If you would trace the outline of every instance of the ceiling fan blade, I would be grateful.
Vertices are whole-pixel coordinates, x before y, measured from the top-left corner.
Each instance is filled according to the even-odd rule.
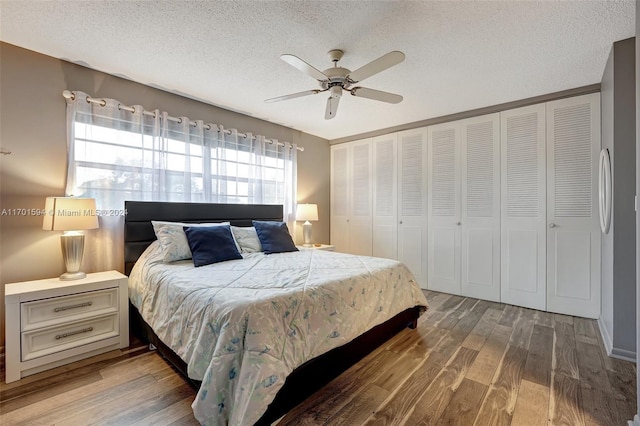
[[[338,96],[330,96],[327,101],[327,103],[325,115],[325,119],[328,120],[334,118],[336,115],[340,99],[340,97]]]
[[[320,71],[306,62],[294,55],[288,54],[281,55],[281,59],[294,67],[299,70],[317,80],[322,81],[329,79],[325,74]]]
[[[358,82],[363,80],[387,69],[404,61],[405,57],[404,53],[397,51],[392,51],[350,73],[347,77],[353,82]]]
[[[299,92],[287,95],[272,98],[265,100],[266,103],[270,103],[277,102],[290,99],[316,94],[323,91],[324,90],[309,90],[307,91]]]
[[[363,87],[356,87],[349,90],[353,96],[366,98],[379,101],[395,104],[400,103],[404,98],[400,95],[391,93]]]

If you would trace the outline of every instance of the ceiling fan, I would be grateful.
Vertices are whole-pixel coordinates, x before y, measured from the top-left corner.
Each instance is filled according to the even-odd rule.
[[[270,103],[321,93],[327,91],[331,92],[327,102],[325,119],[331,119],[335,117],[343,90],[349,92],[351,95],[394,104],[402,102],[403,96],[391,93],[353,85],[363,80],[402,62],[405,58],[404,52],[396,51],[390,52],[354,71],[337,66],[344,53],[342,50],[335,49],[328,52],[329,59],[334,63],[334,67],[326,69],[322,72],[296,56],[289,54],[281,54],[281,59],[319,82],[321,89],[310,90],[277,97],[265,100],[265,102]]]

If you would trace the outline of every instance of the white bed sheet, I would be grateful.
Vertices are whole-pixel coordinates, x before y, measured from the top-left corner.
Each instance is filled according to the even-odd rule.
[[[407,309],[416,306],[427,307],[427,301],[409,270],[401,263],[392,260],[313,250],[267,255],[260,253],[245,254],[243,260],[236,260],[195,268],[191,260],[165,264],[156,241],[145,252],[137,262],[129,277],[129,297],[144,319],[162,340],[188,364],[188,376],[203,383],[192,406],[196,418],[204,425],[253,425],[263,414],[290,373],[305,362],[349,341]]]

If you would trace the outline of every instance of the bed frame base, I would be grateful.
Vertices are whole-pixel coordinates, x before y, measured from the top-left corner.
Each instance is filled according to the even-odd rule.
[[[415,328],[420,312],[419,306],[405,310],[384,323],[377,326],[350,342],[309,361],[294,370],[289,376],[268,409],[256,424],[261,426],[270,424],[282,416],[382,344],[406,327]],[[185,379],[195,390],[199,389],[201,382],[191,379],[187,375],[187,365],[180,357],[161,341],[148,324],[144,321],[136,308],[130,304],[130,331],[142,340],[156,346],[158,351]]]

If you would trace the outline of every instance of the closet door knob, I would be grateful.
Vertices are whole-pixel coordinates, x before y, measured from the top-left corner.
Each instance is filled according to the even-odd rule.
[[[399,224],[403,224],[403,222],[401,221],[399,221]]]
[[[461,225],[461,222],[457,222],[456,225],[459,226]]]
[[[557,225],[554,223],[550,223],[549,226],[549,228],[555,228]]]

